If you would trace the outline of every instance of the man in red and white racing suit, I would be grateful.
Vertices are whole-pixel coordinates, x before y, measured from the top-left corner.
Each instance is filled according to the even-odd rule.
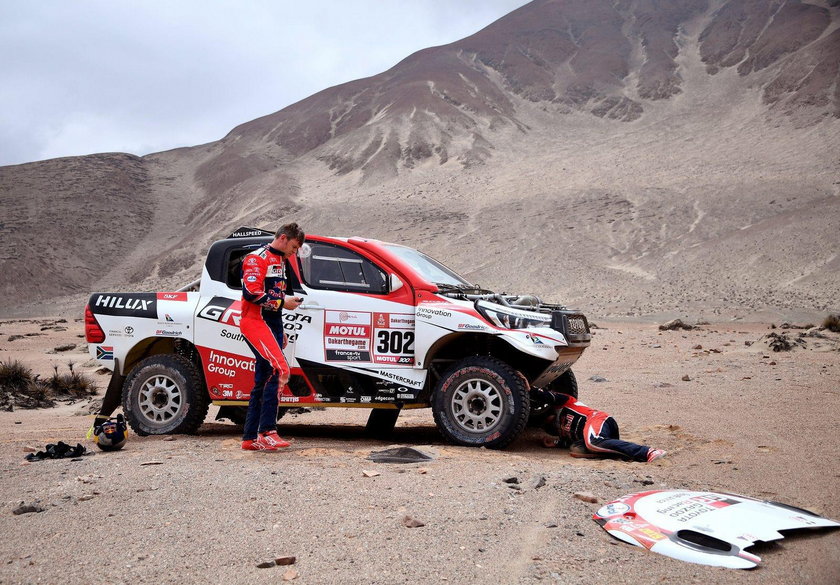
[[[544,441],[545,446],[570,446],[571,457],[587,458],[616,455],[636,461],[650,462],[665,455],[665,451],[627,441],[621,440],[617,423],[608,413],[590,408],[570,395],[543,390],[538,392],[541,400],[554,405],[554,414],[547,419],[545,429],[548,433],[560,437],[560,440],[547,437]]]
[[[286,279],[285,259],[295,254],[305,241],[305,235],[295,222],[279,228],[272,243],[261,247],[245,256],[242,263],[242,311],[240,329],[255,357],[255,382],[250,397],[243,434],[242,450],[275,451],[290,445],[276,433],[276,423],[279,390],[289,381],[290,369],[282,352],[285,342],[283,327],[282,308],[293,310],[298,307],[302,300],[286,294],[292,292]]]

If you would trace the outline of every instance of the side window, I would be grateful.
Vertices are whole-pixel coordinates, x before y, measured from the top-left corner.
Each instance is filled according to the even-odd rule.
[[[226,264],[227,268],[226,277],[226,283],[229,288],[236,289],[241,289],[242,282],[241,277],[241,265],[243,257],[258,247],[260,245],[255,245],[245,248],[235,248],[229,251]]]
[[[380,294],[387,294],[387,279],[385,273],[370,261],[354,252],[336,245],[314,242],[305,244],[311,249],[304,257],[299,254],[303,279],[310,287],[322,289]]]

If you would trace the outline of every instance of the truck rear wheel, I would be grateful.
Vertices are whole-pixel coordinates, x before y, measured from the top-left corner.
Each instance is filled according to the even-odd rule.
[[[526,384],[521,376],[507,364],[496,358],[487,356],[473,356],[460,361],[444,374],[436,387],[432,405],[434,418],[440,432],[448,441],[459,445],[503,449],[516,439],[526,426],[530,408],[530,401]]]
[[[173,354],[151,356],[138,363],[129,375],[124,386],[122,400],[125,416],[134,432],[142,436],[180,433],[185,434],[194,434],[203,422],[209,407],[209,400],[203,383],[191,362],[182,356]]]

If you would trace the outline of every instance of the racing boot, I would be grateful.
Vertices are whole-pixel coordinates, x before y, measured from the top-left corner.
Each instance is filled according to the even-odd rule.
[[[290,443],[279,436],[275,430],[264,432],[265,433],[260,433],[257,441],[266,446],[266,449],[275,450],[285,448],[290,446]]]

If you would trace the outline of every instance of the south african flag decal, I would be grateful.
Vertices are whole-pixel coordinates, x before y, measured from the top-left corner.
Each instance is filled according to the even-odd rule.
[[[96,346],[96,359],[105,360],[113,360],[113,346]]]

